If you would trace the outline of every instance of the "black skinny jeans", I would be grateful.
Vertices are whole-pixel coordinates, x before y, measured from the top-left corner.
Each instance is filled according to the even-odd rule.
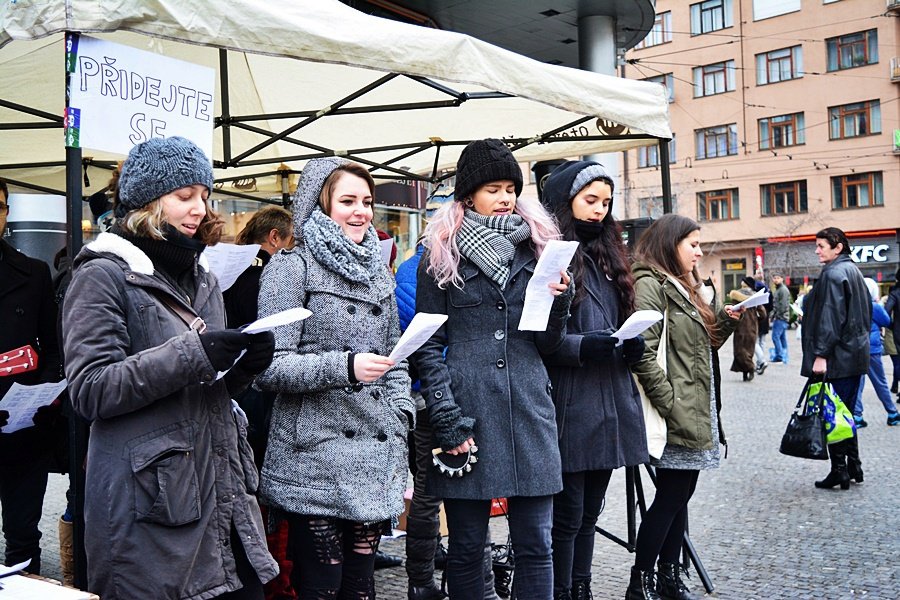
[[[636,542],[635,567],[643,571],[653,570],[655,562],[677,563],[687,523],[688,503],[695,490],[699,475],[699,470],[688,470],[656,468],[656,492],[654,500],[642,520]]]

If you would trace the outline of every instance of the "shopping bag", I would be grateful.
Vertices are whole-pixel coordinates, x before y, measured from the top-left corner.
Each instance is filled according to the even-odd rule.
[[[818,394],[810,399],[809,392],[811,383],[808,379],[793,412],[781,441],[779,450],[781,454],[802,458],[824,460],[828,458],[825,424],[823,413],[824,390],[818,387]]]
[[[831,383],[826,382],[813,382],[809,384],[807,396],[807,405],[815,404],[815,398],[821,395],[823,399],[822,404],[827,443],[831,444],[852,438],[855,433],[855,422],[852,413],[841,399],[835,392]]]

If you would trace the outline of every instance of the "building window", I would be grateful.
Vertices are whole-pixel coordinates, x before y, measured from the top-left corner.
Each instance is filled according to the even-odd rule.
[[[739,212],[739,203],[738,188],[703,192],[697,193],[698,203],[698,220],[703,221],[738,219],[740,215]]]
[[[659,148],[657,144],[650,146],[646,146],[638,148],[638,168],[654,167],[658,167],[660,163],[659,156]],[[669,142],[669,163],[673,164],[677,161],[676,152],[675,138],[673,133],[673,137]]]
[[[664,74],[644,79],[644,81],[662,84],[665,86],[669,104],[670,103],[674,102],[674,95],[673,74],[671,73]]]
[[[871,172],[832,177],[833,209],[858,208],[873,206],[883,206],[882,172]]]
[[[645,38],[635,46],[635,50],[658,45],[672,41],[671,11],[661,13],[657,14],[653,26]]]
[[[698,35],[722,29],[733,26],[733,19],[732,0],[708,0],[690,5],[691,23],[691,35]]]
[[[695,130],[696,140],[696,158],[701,159],[712,158],[737,154],[738,141],[736,124],[725,125]]]
[[[829,107],[829,120],[830,124],[829,135],[831,140],[843,139],[881,133],[880,103],[877,99],[865,102]]]
[[[801,0],[753,0],[753,20],[757,21],[801,10]]]
[[[802,56],[802,46],[797,46],[776,50],[756,55],[757,85],[764,85],[802,77],[803,73]]]
[[[639,217],[647,217],[655,219],[661,217],[664,213],[663,196],[660,195],[656,196],[651,196],[640,198],[638,202]],[[673,194],[672,199],[672,205],[673,211],[675,206],[675,197]]]
[[[761,150],[799,145],[805,143],[805,136],[804,113],[794,113],[792,114],[782,115],[759,120],[759,146]]]
[[[761,204],[761,213],[765,216],[799,213],[804,213],[808,211],[807,196],[807,186],[805,180],[762,185],[760,188]]]
[[[693,68],[694,90],[694,98],[718,94],[735,90],[735,75],[734,60],[723,62],[707,65]]]
[[[827,71],[835,71],[878,63],[878,41],[876,28],[867,31],[826,39],[827,57]]]

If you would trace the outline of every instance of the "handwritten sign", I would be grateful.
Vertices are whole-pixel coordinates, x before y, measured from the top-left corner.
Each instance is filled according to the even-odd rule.
[[[66,40],[71,46],[67,61],[74,69],[71,86],[70,104],[66,117],[66,145],[127,154],[133,146],[154,137],[182,136],[194,142],[211,158],[213,141],[215,73],[213,69],[87,36]]]

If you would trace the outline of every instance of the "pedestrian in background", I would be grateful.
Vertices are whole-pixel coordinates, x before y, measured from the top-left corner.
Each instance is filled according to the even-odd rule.
[[[521,168],[502,141],[489,139],[473,141],[463,149],[457,164],[455,200],[439,209],[425,229],[425,251],[418,270],[417,312],[448,314],[448,320],[418,351],[415,359],[436,443],[450,455],[467,455],[477,443],[477,464],[461,477],[448,478],[433,468],[429,473],[428,492],[444,499],[449,532],[449,552],[446,573],[450,597],[456,600],[477,600],[484,597],[483,554],[493,498],[507,498],[510,534],[515,558],[515,584],[519,600],[552,599],[551,531],[553,495],[562,489],[561,466],[549,379],[539,352],[556,352],[565,337],[565,325],[573,293],[568,274],[561,273],[562,283],[548,284],[554,298],[545,332],[518,331],[526,288],[540,254],[548,241],[560,235],[551,218],[537,201],[517,198],[523,186]]]
[[[771,330],[774,347],[774,356],[770,362],[788,364],[788,348],[786,332],[789,326],[790,316],[791,295],[781,274],[775,274],[772,279],[773,285],[773,309]]]
[[[698,599],[684,584],[678,562],[688,518],[688,504],[695,490],[700,471],[719,467],[720,445],[726,443],[720,420],[721,401],[718,350],[735,328],[742,311],[734,312],[729,306],[717,311],[715,291],[710,282],[701,280],[696,266],[703,253],[700,247],[700,226],[689,218],[674,214],[667,214],[652,223],[639,239],[632,268],[636,281],[636,309],[657,310],[667,319],[666,371],[657,362],[657,353],[664,324],[660,321],[645,332],[646,348],[642,359],[632,368],[652,404],[667,422],[667,443],[660,459],[651,458],[650,462],[656,469],[656,495],[641,523],[636,542],[635,559],[625,600],[655,600],[661,598]],[[653,570],[658,558],[658,572]]]
[[[755,351],[758,347],[757,340],[758,323],[761,312],[764,316],[765,307],[753,307],[743,312],[734,333],[733,342],[733,360],[730,371],[742,373],[743,382],[752,381],[757,370],[755,359]],[[735,303],[739,303],[751,297],[755,291],[743,282],[741,288],[729,292],[729,298]]]
[[[768,361],[769,355],[766,345],[766,337],[769,333],[770,328],[769,321],[770,312],[769,307],[773,304],[769,290],[762,280],[761,273],[758,278],[744,277],[741,282],[756,293],[760,291],[765,291],[770,294],[769,301],[764,305],[759,306],[756,312],[757,322],[757,331],[756,346],[754,349],[754,355],[756,370],[756,374],[762,375],[769,365]]]
[[[900,415],[892,399],[887,382],[882,359],[884,351],[884,345],[882,339],[882,328],[888,328],[891,324],[890,318],[885,309],[878,300],[878,285],[873,279],[866,277],[864,281],[872,299],[872,318],[869,337],[870,343],[868,377],[877,396],[887,413],[887,426],[900,426]],[[864,426],[862,394],[865,386],[865,374],[860,379],[859,388],[854,402],[853,414],[858,426]]]
[[[898,393],[898,400],[900,400],[900,394],[898,388],[900,384],[900,352],[898,352],[897,345],[900,344],[900,269],[898,269],[895,275],[895,283],[890,289],[887,301],[885,303],[885,309],[891,319],[891,325],[890,330],[895,348],[895,353],[891,355],[891,359],[893,367],[891,388],[892,393]]]
[[[92,422],[86,465],[84,521],[89,589],[106,600],[222,598],[262,600],[262,584],[277,575],[277,565],[266,549],[263,525],[255,495],[258,477],[243,431],[247,423],[231,402],[270,361],[274,347],[272,333],[248,334],[225,328],[224,307],[219,286],[201,254],[206,246],[218,242],[222,222],[206,203],[214,183],[211,162],[195,144],[183,138],[152,139],[132,148],[123,166],[119,182],[115,225],[81,250],[75,260],[73,276],[64,301],[63,331],[69,391],[75,413]]]
[[[833,226],[817,231],[815,252],[823,268],[816,283],[804,301],[803,353],[801,375],[805,377],[822,377],[832,384],[835,392],[849,408],[853,404],[860,381],[860,376],[867,373],[870,359],[869,333],[872,316],[872,305],[870,295],[859,270],[850,258],[850,244],[843,231]],[[828,445],[832,471],[823,479],[814,483],[817,488],[832,488],[838,485],[843,489],[849,489],[850,478],[862,482],[862,470],[856,431],[852,438]]]
[[[295,248],[273,256],[263,273],[259,293],[259,317],[265,317],[291,308],[305,307],[313,313],[308,319],[275,328],[276,348],[273,364],[256,380],[259,387],[277,393],[262,474],[261,495],[274,512],[288,520],[290,528],[288,556],[293,563],[292,584],[301,600],[324,598],[375,598],[374,561],[382,535],[391,531],[391,519],[402,513],[407,476],[407,436],[415,417],[406,362],[396,363],[387,356],[400,337],[393,277],[385,265],[374,226],[374,181],[365,167],[336,157],[310,160],[304,168],[292,202]]]
[[[562,467],[563,490],[553,497],[553,534],[554,598],[561,600],[585,600],[591,597],[591,573],[596,525],[613,469],[644,464],[648,459],[641,400],[628,366],[643,356],[644,342],[642,335],[621,342],[611,335],[634,310],[634,283],[628,263],[620,227],[612,214],[614,182],[603,166],[592,161],[568,161],[558,166],[544,184],[542,202],[556,219],[564,239],[579,241],[572,269],[576,292],[564,340],[558,351],[545,356],[555,405]]]

